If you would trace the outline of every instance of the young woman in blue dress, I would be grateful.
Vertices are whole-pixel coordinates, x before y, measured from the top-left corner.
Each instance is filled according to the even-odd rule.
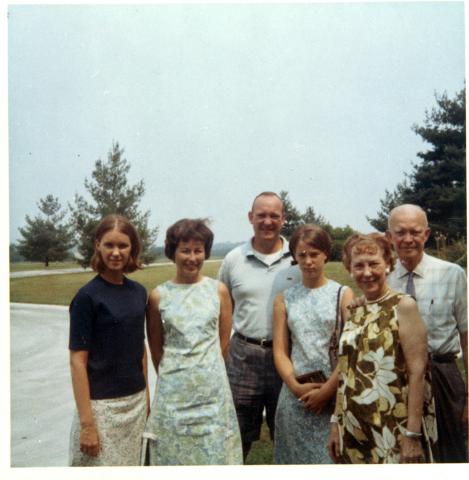
[[[348,315],[347,306],[353,298],[353,291],[326,277],[324,267],[331,254],[331,241],[327,232],[318,226],[306,224],[299,227],[293,232],[289,244],[290,251],[302,274],[302,282],[289,288],[277,296],[274,305],[273,338],[274,359],[277,370],[284,383],[280,394],[276,412],[276,427],[274,445],[274,464],[316,464],[331,463],[326,446],[329,434],[329,421],[338,381],[338,371],[331,365],[330,354],[331,340],[343,318]],[[302,381],[299,377],[312,372],[316,372],[316,377],[324,377]]]

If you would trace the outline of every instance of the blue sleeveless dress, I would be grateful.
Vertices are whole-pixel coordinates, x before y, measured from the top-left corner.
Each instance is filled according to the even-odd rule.
[[[335,327],[337,298],[341,285],[330,279],[324,286],[314,289],[307,288],[301,284],[294,285],[283,292],[288,319],[288,326],[291,338],[291,359],[297,376],[315,370],[322,370],[327,377],[331,374],[329,351],[330,340]],[[274,464],[328,464],[332,463],[327,450],[327,444],[330,428],[330,416],[333,408],[326,409],[319,415],[306,410],[285,384],[283,384],[277,407],[274,452]]]
[[[154,400],[143,437],[149,439],[150,465],[197,465],[220,464],[242,464],[242,450],[238,423],[219,342],[219,321],[220,303],[218,293],[218,281],[205,277],[200,282],[192,284],[179,284],[169,281],[158,287],[160,295],[160,310],[164,331],[163,355],[160,362]]]

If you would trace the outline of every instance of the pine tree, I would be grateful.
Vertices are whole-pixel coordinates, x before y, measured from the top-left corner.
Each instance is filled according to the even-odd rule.
[[[140,212],[139,204],[145,192],[143,179],[134,185],[129,185],[127,175],[130,169],[130,164],[123,156],[124,151],[116,141],[108,153],[107,162],[98,159],[95,163],[95,167],[91,175],[91,180],[85,179],[84,185],[92,200],[88,201],[81,195],[75,194],[75,205],[70,205],[78,238],[78,251],[81,257],[79,263],[84,267],[89,265],[94,249],[94,244],[93,240],[96,226],[103,217],[109,214],[120,214],[125,216],[134,224],[138,231],[142,242],[143,252],[141,258],[145,263],[149,263],[153,258],[149,250],[155,241],[158,229],[148,227],[150,211]]]
[[[426,112],[423,126],[413,125],[414,132],[431,146],[428,150],[417,154],[422,161],[415,165],[405,181],[399,184],[393,193],[386,192],[385,200],[381,200],[381,209],[376,219],[367,219],[374,227],[380,230],[385,230],[389,211],[397,205],[404,203],[412,203],[421,206],[427,213],[430,227],[434,232],[438,231],[446,236],[448,240],[466,237],[466,170],[465,163],[466,159],[465,136],[465,87],[451,100],[445,92],[441,96],[435,95],[437,106]]]
[[[70,249],[74,243],[70,227],[64,220],[66,213],[62,208],[57,198],[50,194],[38,202],[38,208],[42,214],[32,218],[26,214],[26,227],[18,228],[23,238],[18,241],[17,252],[27,260],[34,261],[42,261],[47,268],[50,261],[60,261],[64,260],[68,257]]]

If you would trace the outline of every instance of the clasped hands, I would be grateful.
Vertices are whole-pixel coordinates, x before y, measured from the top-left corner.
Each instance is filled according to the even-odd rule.
[[[296,392],[294,392],[297,397],[299,401],[303,402],[304,408],[316,414],[320,414],[328,403],[329,399],[321,390],[324,383],[305,383],[299,385]]]

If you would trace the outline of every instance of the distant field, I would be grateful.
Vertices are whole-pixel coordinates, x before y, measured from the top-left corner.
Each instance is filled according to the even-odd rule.
[[[81,273],[41,276],[10,279],[10,302],[61,305],[68,305],[78,289],[93,277],[96,273],[88,271]],[[129,277],[141,283],[150,291],[157,285],[173,277],[175,273],[175,265],[163,265],[156,267],[147,267],[143,270],[133,273]],[[329,277],[347,285],[352,285],[351,278],[340,262],[332,262],[326,265],[326,272]],[[203,274],[212,277],[217,275],[221,261],[204,264]]]
[[[96,273],[88,271],[80,273],[52,275],[10,279],[10,302],[63,305],[68,305],[78,289],[91,279]],[[147,267],[143,270],[135,272],[128,276],[144,285],[148,291],[152,290],[156,285],[161,283],[174,276],[175,270],[174,265],[164,265],[156,267]],[[205,275],[214,277],[217,273],[221,261],[212,263],[205,263],[203,271]]]

